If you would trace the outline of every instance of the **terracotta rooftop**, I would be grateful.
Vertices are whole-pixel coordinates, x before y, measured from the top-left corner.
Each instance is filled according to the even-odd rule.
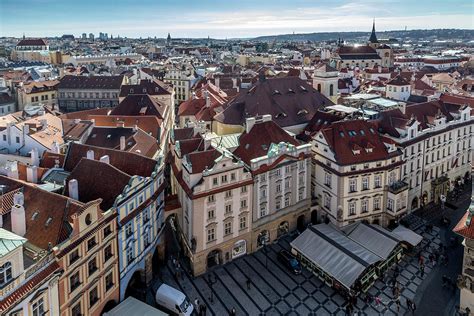
[[[135,94],[126,96],[110,113],[110,115],[137,116],[141,115],[152,116],[156,116],[161,119],[163,119],[163,115],[165,111],[166,106],[162,104],[146,94]]]

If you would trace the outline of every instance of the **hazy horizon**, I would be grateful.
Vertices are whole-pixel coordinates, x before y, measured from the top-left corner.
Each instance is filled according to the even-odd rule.
[[[378,32],[409,29],[474,29],[474,2],[461,0],[445,1],[436,0],[430,1],[388,0],[384,1],[368,0],[355,1],[331,0],[293,0],[292,2],[276,0],[263,0],[257,1],[243,0],[231,3],[215,0],[204,0],[198,3],[184,0],[141,0],[138,5],[130,0],[84,0],[80,2],[49,0],[0,0],[0,37],[11,37],[53,37],[69,34],[75,35],[104,32],[110,35],[134,38],[158,37],[163,39],[169,32],[173,38],[249,38],[261,36],[299,33],[332,32],[370,32],[372,25],[372,19],[376,18],[376,27]]]

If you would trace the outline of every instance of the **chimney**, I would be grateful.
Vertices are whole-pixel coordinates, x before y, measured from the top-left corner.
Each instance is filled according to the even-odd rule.
[[[30,126],[28,124],[24,124],[23,127],[23,134],[24,136],[29,134],[30,132]]]
[[[26,233],[26,221],[24,203],[24,196],[22,192],[18,192],[14,194],[14,204],[11,210],[11,224],[12,232],[20,236],[24,236]]]
[[[18,161],[8,161],[6,162],[7,168],[6,166],[7,173],[8,178],[19,179],[18,165]]]
[[[27,181],[31,183],[37,183],[38,173],[38,167],[36,166],[27,166]]]
[[[81,121],[81,119],[76,119],[78,118],[74,119],[74,123],[76,124],[79,124]]]
[[[136,123],[133,127],[133,131],[134,133],[137,132],[138,129],[138,125]]]
[[[125,136],[121,136],[120,139],[120,150],[123,151],[125,150],[126,144]]]
[[[381,73],[382,71],[382,66],[380,65],[378,65],[378,73]]]
[[[220,77],[216,77],[215,80],[215,84],[220,90]]]
[[[100,157],[100,162],[101,162],[105,163],[110,164],[110,159],[108,155],[103,155],[105,156]]]
[[[265,114],[267,115],[263,115],[262,118],[262,122],[264,122],[271,121],[272,119],[272,115],[270,114]]]
[[[210,106],[210,100],[209,93],[206,89],[204,92],[204,96],[205,98],[206,104],[205,106],[209,108]]]
[[[249,133],[252,128],[255,124],[256,120],[255,117],[251,117],[246,119],[246,133]]]
[[[53,141],[51,148],[51,152],[58,154],[60,153],[60,149],[59,144],[55,141]]]
[[[92,150],[88,150],[87,153],[87,159],[94,160],[94,151]]]
[[[45,130],[47,127],[47,119],[40,119],[39,121],[41,126],[41,130]]]
[[[78,186],[78,181],[75,179],[71,179],[68,183],[68,185],[69,197],[73,199],[77,200],[79,199]]]
[[[38,167],[39,165],[39,155],[38,150],[37,148],[33,148],[30,153],[31,155],[31,164]]]

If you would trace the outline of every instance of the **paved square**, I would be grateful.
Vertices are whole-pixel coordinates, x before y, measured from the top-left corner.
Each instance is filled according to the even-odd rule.
[[[172,265],[169,261],[163,273],[164,282],[181,290],[193,301],[197,298],[208,305],[208,314],[215,315],[228,315],[229,310],[234,307],[239,315],[345,315],[345,299],[331,288],[322,283],[318,278],[305,269],[301,275],[295,276],[277,261],[277,253],[283,249],[289,250],[290,237],[286,237],[269,246],[266,252],[261,250],[253,254],[239,258],[225,265],[214,268],[211,272],[215,277],[215,283],[209,284],[208,274],[195,278],[185,275],[183,279],[176,279]],[[422,254],[425,258],[425,273],[422,278],[418,265],[418,257],[407,255],[399,264],[400,275],[399,280],[401,288],[401,300],[400,314],[406,313],[406,298],[413,299],[418,287],[431,271],[430,264],[427,259],[434,247],[440,244],[439,229],[435,226],[430,234],[423,232],[421,227],[416,231],[425,238],[421,244],[426,245]],[[373,301],[370,305],[359,299],[355,309],[360,315],[397,315],[397,307],[393,299],[391,287],[387,283],[390,279],[387,277],[382,280],[378,280],[368,292],[381,298],[383,304],[377,305]],[[250,290],[247,290],[246,281],[248,277],[251,281]],[[392,275],[392,271],[388,271],[388,275]]]

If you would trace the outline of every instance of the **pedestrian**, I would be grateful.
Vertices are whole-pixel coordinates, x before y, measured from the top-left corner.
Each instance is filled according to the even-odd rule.
[[[250,290],[251,284],[251,282],[249,278],[247,278],[246,281],[247,290]]]
[[[382,303],[380,297],[376,296],[375,295],[375,300],[376,306],[382,305],[380,304]]]
[[[420,266],[421,278],[425,277],[424,276],[424,265],[422,265]]]
[[[236,310],[234,306],[229,313],[229,316],[235,316],[236,314]]]
[[[206,316],[207,311],[207,307],[206,304],[201,304],[200,306],[199,313],[200,315],[205,316]]]
[[[415,301],[412,301],[412,310],[413,314],[415,314],[416,308],[416,306]]]
[[[411,300],[407,298],[406,301],[407,309],[410,311],[412,311],[412,302]]]
[[[346,306],[346,314],[350,316],[352,313],[352,307],[351,303],[348,303]]]
[[[419,264],[420,266],[424,264],[424,258],[420,253],[419,260]]]
[[[198,310],[200,306],[200,302],[198,298],[195,298],[194,303],[196,311]]]
[[[395,301],[397,309],[397,312],[400,312],[400,299],[398,296]]]

